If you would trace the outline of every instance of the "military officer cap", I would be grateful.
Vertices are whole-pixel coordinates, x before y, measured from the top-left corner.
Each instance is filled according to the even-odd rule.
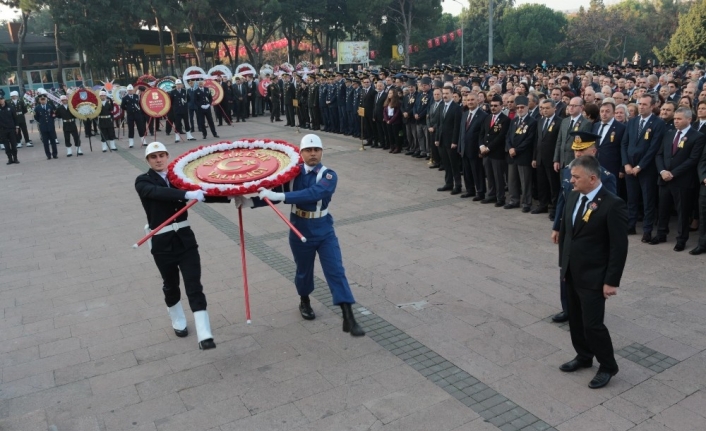
[[[430,85],[431,83],[431,78],[427,77],[423,77],[420,82],[424,85]]]
[[[5,98],[4,92],[0,92],[0,99],[4,100]]]
[[[589,148],[594,145],[599,138],[600,140],[600,136],[596,134],[584,131],[574,131],[570,132],[570,136],[574,136],[574,140],[572,146],[572,150],[584,150]]]
[[[435,89],[436,88],[442,89],[444,87],[444,83],[443,82],[439,80],[435,80],[433,85]]]
[[[528,101],[529,103],[528,97],[524,96],[517,96],[515,99],[515,105],[518,106],[528,106]]]
[[[411,86],[416,86],[417,84],[417,83],[416,79],[412,78],[409,78],[407,82],[408,85]]]
[[[491,102],[501,102],[503,101],[501,96],[497,94],[496,94],[491,98]]]
[[[11,91],[10,94],[11,97],[15,97],[19,95],[20,94],[16,91]]]

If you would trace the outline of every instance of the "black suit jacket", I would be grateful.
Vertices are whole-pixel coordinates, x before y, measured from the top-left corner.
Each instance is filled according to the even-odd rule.
[[[518,116],[513,120],[507,135],[505,149],[508,154],[508,164],[516,164],[520,166],[530,166],[533,159],[537,135],[537,121],[527,114],[520,123]],[[516,152],[515,158],[509,155],[509,151],[513,147]]]
[[[373,112],[374,120],[382,122],[383,120],[383,116],[384,102],[387,94],[384,90],[376,102],[377,95],[377,91],[373,97],[374,108]]]
[[[692,123],[691,127],[703,134],[706,134],[706,122],[701,128],[700,125],[700,120],[697,119],[696,121]]]
[[[372,118],[375,106],[375,97],[377,93],[374,88],[370,87],[366,94],[364,89],[362,89],[364,95],[362,98],[362,105],[365,111],[365,118]]]
[[[449,105],[445,114],[444,113],[445,105],[442,101],[438,108],[440,112],[439,117],[435,131],[435,141],[440,143],[439,147],[449,147],[453,144],[459,144],[461,117],[462,113],[462,109],[459,105],[452,101]]]
[[[653,114],[649,118],[642,130],[638,131],[641,118],[639,115],[629,120],[621,144],[621,157],[623,166],[629,164],[633,167],[638,166],[643,170],[649,169],[655,166],[654,161],[655,156],[661,146],[666,127],[664,121],[660,118]]]
[[[560,126],[562,118],[555,114],[552,118],[546,130],[543,130],[545,119],[543,118],[537,121],[537,143],[534,148],[534,153],[533,158],[537,163],[538,168],[545,165],[549,166],[553,166],[553,160],[557,138],[559,133]]]
[[[460,142],[460,154],[469,158],[477,158],[479,154],[479,139],[481,131],[481,126],[487,115],[482,109],[477,108],[475,115],[471,118],[471,122],[467,125],[468,117],[472,111],[467,111],[463,113],[461,121]]]
[[[574,230],[573,215],[581,193],[574,191],[569,195],[563,214],[559,236],[561,279],[571,275],[574,286],[581,289],[602,290],[604,284],[619,287],[628,252],[627,221],[627,207],[625,202],[602,186],[592,202],[586,206],[592,208],[587,223],[580,218]]]
[[[690,128],[685,135],[681,137],[676,151],[673,155],[673,140],[675,139],[677,131],[675,130],[670,131],[665,134],[662,142],[662,147],[656,155],[655,160],[658,173],[664,170],[671,172],[674,177],[671,181],[664,181],[660,174],[658,178],[658,184],[661,186],[671,185],[683,188],[694,188],[698,182],[697,170],[696,167],[703,152],[706,141],[706,136],[692,128]]]
[[[491,128],[490,124],[494,115],[490,114],[482,122],[481,134],[479,138],[479,146],[484,145],[491,151],[484,156],[494,159],[505,159],[506,155],[505,151],[506,137],[511,126],[511,121],[507,115],[500,113],[496,122]]]
[[[620,172],[624,172],[624,166],[622,165],[621,144],[625,132],[626,126],[616,120],[614,120],[605,135],[604,139],[597,143],[598,154],[597,155],[600,165],[617,177]],[[593,125],[592,133],[598,134],[601,128],[602,122],[599,121]]]

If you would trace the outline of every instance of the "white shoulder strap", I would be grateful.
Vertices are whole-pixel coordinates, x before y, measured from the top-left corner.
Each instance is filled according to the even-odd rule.
[[[318,183],[321,179],[322,178],[324,173],[327,169],[323,164],[320,170],[317,175],[316,181],[317,185]],[[320,213],[322,205],[322,200],[318,200],[316,206],[316,213]]]

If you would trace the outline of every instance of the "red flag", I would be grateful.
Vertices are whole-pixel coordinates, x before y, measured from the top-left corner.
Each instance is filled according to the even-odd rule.
[[[457,29],[456,32],[459,37],[463,36],[462,35],[462,29]]]
[[[437,47],[440,46],[440,39],[441,38],[437,37],[434,39],[435,43],[435,44]]]
[[[455,38],[455,34],[456,33],[453,32],[449,33],[449,37],[452,42]]]
[[[413,53],[413,49],[412,45],[409,45],[408,48],[408,52],[409,54]]]
[[[418,45],[414,45],[413,48],[413,50],[415,53],[419,51],[419,49]]]
[[[431,39],[430,39],[427,41],[428,47],[429,48],[431,49],[433,47],[433,43]]]
[[[375,59],[376,55],[376,51],[372,50],[374,51],[370,51],[370,59]]]
[[[448,40],[447,35],[443,35],[442,38],[443,43],[447,43]]]

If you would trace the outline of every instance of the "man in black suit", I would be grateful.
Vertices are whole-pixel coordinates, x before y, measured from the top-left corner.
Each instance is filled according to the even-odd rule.
[[[459,142],[462,110],[460,106],[453,101],[452,88],[446,86],[442,91],[442,104],[438,107],[441,111],[439,119],[435,126],[435,145],[438,147],[443,167],[445,168],[445,185],[437,189],[437,191],[451,191],[451,195],[460,194],[462,189],[461,180],[461,161],[459,151]]]
[[[364,108],[363,131],[363,136],[366,141],[366,146],[372,146],[378,142],[377,135],[377,130],[373,121],[373,114],[375,106],[376,91],[371,85],[371,81],[369,77],[364,77],[362,80],[362,92],[360,106]]]
[[[550,220],[554,220],[555,216],[555,210],[560,187],[559,175],[554,169],[553,160],[561,119],[556,113],[554,100],[550,99],[546,99],[541,102],[540,109],[543,118],[538,122],[537,144],[534,148],[534,153],[532,166],[537,169],[537,184],[539,205],[530,211],[533,214],[549,213]]]
[[[436,124],[438,123],[441,113],[440,107],[444,106],[443,105],[441,93],[441,88],[435,88],[432,92],[433,99],[429,108],[429,112],[427,116],[427,128],[429,137],[428,144],[431,150],[431,164],[428,168],[433,169],[437,168],[440,170],[444,170],[441,166],[441,158],[439,153],[439,149],[434,143]]]
[[[696,111],[697,116],[696,120],[692,123],[692,127],[701,133],[706,135],[706,100],[698,101],[697,109],[697,113]]]
[[[373,113],[373,120],[377,134],[378,141],[373,144],[373,148],[379,148],[388,149],[395,143],[388,143],[385,134],[383,116],[384,103],[387,96],[384,87],[384,81],[377,81],[375,89],[375,93]]]
[[[550,94],[552,99],[555,103],[555,115],[560,119],[565,118],[566,114],[567,105],[562,101],[562,96],[563,94],[560,88],[553,88]]]
[[[656,209],[657,188],[656,179],[658,175],[655,162],[655,156],[661,146],[662,141],[665,131],[665,122],[651,113],[656,102],[654,96],[646,94],[638,99],[638,111],[639,115],[628,121],[621,145],[621,157],[625,172],[628,202],[628,234],[635,234],[638,210],[641,198],[644,212],[642,242],[647,243],[651,242],[654,217],[654,213]]]
[[[247,83],[242,82],[242,78],[239,76],[235,77],[236,82],[233,87],[234,107],[234,113],[236,117],[236,122],[240,122],[242,120],[244,123],[247,115],[248,93],[248,87]]]
[[[558,239],[560,249],[561,275],[567,285],[571,341],[578,356],[560,367],[561,371],[570,372],[591,367],[594,355],[600,365],[597,373],[588,386],[593,389],[605,386],[618,371],[610,335],[604,323],[605,300],[617,294],[628,253],[627,224],[627,212],[625,202],[601,186],[601,166],[595,157],[582,156],[571,162],[571,181],[575,189],[569,196],[564,211]]]
[[[699,238],[698,245],[688,253],[692,255],[698,255],[706,253],[706,150],[704,150],[699,160],[697,167],[697,172],[699,184],[698,204],[699,218],[702,222],[699,223]]]
[[[163,228],[152,237],[150,245],[152,255],[162,277],[164,297],[176,336],[185,338],[188,334],[186,319],[181,302],[181,294],[179,286],[179,271],[184,279],[185,291],[194,317],[200,349],[216,348],[211,332],[206,300],[201,282],[201,268],[197,242],[188,220],[188,213],[184,212],[169,225]],[[185,206],[187,200],[196,199],[202,202],[206,199],[202,190],[186,192],[170,186],[167,174],[169,155],[165,146],[158,142],[152,142],[146,146],[145,156],[150,169],[136,178],[135,187],[147,216],[148,223],[145,227],[146,232],[155,228],[171,217]],[[224,198],[216,200],[228,201]]]
[[[473,201],[480,201],[485,199],[486,188],[485,179],[485,174],[478,144],[479,144],[482,123],[487,115],[478,105],[478,97],[476,93],[470,93],[462,99],[468,109],[463,114],[461,123],[460,140],[460,151],[462,162],[462,167],[464,180],[466,187],[466,193],[461,195],[461,198],[473,197]]]
[[[503,107],[502,97],[496,94],[492,98],[490,104],[491,114],[486,117],[482,124],[479,145],[488,184],[486,198],[480,201],[484,204],[495,203],[495,207],[504,207],[505,203],[505,178],[507,174],[507,164],[505,148],[506,138],[511,125],[511,121],[506,115],[501,112]]]
[[[522,206],[522,213],[531,212],[532,198],[532,162],[537,133],[537,121],[528,115],[528,96],[516,96],[515,102],[516,115],[507,134],[506,143],[506,150],[508,154],[508,184],[510,201],[503,207],[508,210]]]
[[[528,116],[538,121],[541,119],[541,114],[539,106],[539,99],[536,93],[531,92],[527,95],[528,101]]]
[[[706,137],[690,126],[692,113],[689,108],[684,107],[677,109],[674,115],[675,130],[666,133],[662,141],[662,145],[655,158],[656,165],[659,176],[658,180],[659,192],[659,213],[657,234],[649,243],[655,245],[666,241],[671,210],[676,206],[678,221],[677,239],[674,251],[683,251],[689,236],[689,217],[691,213],[693,197],[693,190],[698,183],[696,167],[706,145]]]
[[[598,154],[597,157],[601,166],[606,169],[618,179],[618,196],[626,200],[625,182],[624,175],[624,168],[622,164],[621,145],[626,128],[626,126],[614,119],[615,113],[615,105],[609,101],[601,105],[599,113],[601,119],[593,125],[592,133],[601,136],[597,143]]]
[[[285,126],[294,127],[296,126],[295,121],[295,111],[293,102],[296,97],[295,87],[289,74],[286,73],[282,75],[283,77],[283,94],[286,122]]]

